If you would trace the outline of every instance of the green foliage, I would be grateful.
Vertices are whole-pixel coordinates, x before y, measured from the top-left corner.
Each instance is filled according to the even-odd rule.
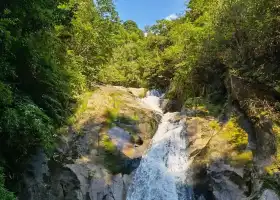
[[[185,99],[191,97],[203,96],[208,98],[211,94],[210,100],[215,102],[221,100],[225,96],[224,77],[226,73],[233,73],[251,81],[257,82],[276,87],[279,82],[279,62],[278,49],[279,27],[277,24],[279,11],[279,2],[273,1],[269,2],[265,1],[248,0],[244,1],[238,0],[231,1],[219,0],[203,1],[205,0],[191,0],[189,6],[190,10],[187,12],[186,17],[171,29],[172,37],[176,46],[180,47],[182,60],[177,64],[180,66],[171,85],[171,94],[176,97]]]
[[[99,80],[105,83],[134,87],[150,87],[165,88],[170,84],[170,80],[173,76],[175,69],[173,59],[174,55],[177,51],[177,49],[172,47],[165,52],[164,50],[171,45],[170,41],[167,35],[160,35],[163,33],[167,33],[172,22],[164,20],[159,21],[157,24],[149,28],[145,34],[138,28],[136,23],[130,20],[123,23],[119,28],[120,39],[113,51],[113,55],[108,64],[105,65],[101,70],[99,74]]]
[[[22,166],[32,151],[39,147],[50,148],[56,133],[56,129],[75,120],[75,114],[82,112],[81,97],[94,83],[102,83],[135,87],[159,88],[168,89],[168,97],[177,99],[189,106],[209,111],[212,115],[217,115],[221,111],[221,107],[227,96],[224,82],[227,74],[234,74],[252,82],[261,83],[279,90],[280,74],[280,57],[279,53],[280,29],[279,23],[280,5],[277,0],[207,0],[191,0],[185,14],[176,20],[159,20],[155,25],[148,27],[143,31],[139,29],[136,23],[130,20],[122,23],[119,18],[112,0],[99,0],[95,1],[87,0],[33,0],[17,1],[3,0],[0,5],[0,157],[5,167],[12,173],[20,172]],[[113,122],[119,109],[116,104],[109,119]],[[246,159],[249,155],[241,154],[237,159]],[[3,188],[0,184],[0,193]]]
[[[4,184],[4,177],[2,169],[0,167],[0,196],[1,200],[16,200],[16,198],[13,193],[10,192],[5,189]]]
[[[78,105],[75,110],[73,114],[68,118],[66,123],[68,124],[66,125],[72,125],[77,121],[80,116],[86,109],[88,105],[88,101],[91,96],[92,96],[93,92],[87,92],[85,93],[79,98]]]
[[[0,117],[1,136],[0,149],[2,155],[9,166],[18,170],[21,168],[21,164],[30,156],[30,153],[33,153],[37,146],[42,146],[47,149],[52,147],[52,143],[53,139],[54,129],[52,121],[41,109],[31,102],[24,102],[18,103],[15,107],[3,109],[3,111]]]
[[[145,65],[145,51],[144,46],[142,41],[144,37],[142,32],[137,26],[135,22],[131,21],[127,21],[122,24],[118,26],[118,38],[115,38],[117,42],[115,43],[117,44],[113,50],[112,58],[109,60],[108,64],[105,64],[101,70],[98,77],[101,82],[109,84],[129,86],[139,87],[144,85],[143,77],[143,73]]]
[[[12,104],[13,99],[12,96],[12,92],[8,86],[0,82],[0,95],[2,98],[0,100],[0,107],[6,106]]]
[[[93,82],[97,82],[97,75],[101,66],[107,62],[109,57],[112,53],[112,47],[118,42],[115,38],[118,33],[119,20],[113,2],[109,0],[101,0],[94,2],[90,0],[52,0],[48,1],[40,0],[13,1],[3,0],[0,4],[0,47],[1,51],[0,58],[0,156],[1,162],[8,174],[15,178],[20,175],[30,155],[38,148],[51,149],[57,133],[57,129],[75,118],[83,109],[83,104],[80,99]],[[0,183],[0,196],[9,200],[8,193],[6,198],[5,193],[2,189],[3,182]]]
[[[206,98],[196,97],[198,98],[189,98],[185,101],[184,106],[184,107],[189,109],[194,110],[197,112],[197,115],[207,116],[208,115],[218,117],[221,113],[223,108],[222,105],[224,104],[215,104],[211,102]]]

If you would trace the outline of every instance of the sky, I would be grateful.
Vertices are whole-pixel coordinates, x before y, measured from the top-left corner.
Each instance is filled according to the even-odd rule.
[[[169,19],[176,18],[177,14],[183,13],[185,9],[185,4],[186,0],[115,0],[116,5],[120,18],[124,21],[128,20],[132,20],[136,22],[138,24],[139,28],[144,29],[145,25],[151,25],[155,24],[156,20],[165,19]]]

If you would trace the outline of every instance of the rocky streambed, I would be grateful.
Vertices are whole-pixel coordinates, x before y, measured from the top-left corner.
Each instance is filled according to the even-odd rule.
[[[257,137],[255,126],[239,104],[229,102],[226,108],[225,116],[214,117],[204,108],[199,107],[191,109],[179,106],[176,102],[162,99],[157,91],[150,92],[148,97],[143,99],[144,89],[140,89],[106,86],[101,86],[94,92],[88,102],[86,110],[67,130],[59,139],[54,153],[47,156],[41,149],[34,155],[25,171],[20,198],[22,200],[183,200],[250,200],[279,200],[279,175],[268,175],[263,168],[268,159],[260,159],[270,155],[272,147],[264,146],[264,137]],[[265,126],[257,126],[258,135],[263,131],[266,137],[270,137]],[[181,111],[176,113],[166,113],[168,112]]]

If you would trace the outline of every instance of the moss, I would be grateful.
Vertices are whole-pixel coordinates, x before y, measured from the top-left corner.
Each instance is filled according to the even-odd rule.
[[[111,106],[108,106],[107,110],[105,115],[106,119],[107,126],[111,127],[115,126],[115,122],[117,122],[119,117],[120,109],[122,102],[121,97],[120,99],[121,94],[117,93],[115,93],[111,95],[112,99],[111,97],[110,102]]]
[[[143,98],[147,96],[146,95],[148,91],[149,90],[145,88],[142,93],[141,92],[138,96],[139,98]]]
[[[202,132],[209,132],[213,134],[213,131],[217,133],[214,136],[211,140],[210,144],[206,150],[203,157],[201,160],[202,163],[208,163],[212,160],[223,158],[233,167],[242,167],[246,165],[248,166],[252,164],[253,156],[252,151],[245,151],[248,143],[248,136],[246,132],[238,125],[236,117],[232,116],[229,121],[224,124],[220,124],[217,120],[211,120],[206,127],[203,128]]]
[[[248,136],[246,132],[242,129],[239,126],[235,117],[233,117],[225,124],[221,134],[222,137],[227,140],[230,145],[227,153],[227,157],[229,162],[232,166],[239,167],[246,165],[250,165],[252,163],[253,157],[252,152],[250,151],[246,151],[246,149],[248,142]]]
[[[110,138],[106,135],[104,134],[102,137],[100,144],[101,150],[102,150],[101,155],[103,159],[103,163],[104,165],[111,173],[116,174],[122,172],[123,164],[124,161],[121,155],[121,153],[117,148]]]
[[[277,153],[274,158],[273,162],[269,167],[268,165],[265,169],[268,174],[271,175],[280,171],[280,126],[276,123],[274,123],[273,126],[273,131],[275,134],[277,149]]]
[[[155,134],[158,128],[158,123],[155,119],[151,119],[149,122],[149,133],[148,134],[150,135],[147,135],[150,139],[153,138],[153,137]]]
[[[104,135],[103,136],[101,142],[101,146],[103,147],[105,151],[109,152],[113,152],[116,151],[116,147],[115,146],[109,137],[110,136]]]
[[[117,121],[118,113],[117,111],[113,110],[108,110],[106,114],[106,123],[107,127],[111,128],[115,126],[116,125],[115,122]]]
[[[236,120],[236,118],[232,118],[224,125],[221,136],[223,137],[229,141],[230,143],[231,144],[236,147],[241,146],[243,147],[247,145],[248,143],[248,136],[246,132],[242,129],[239,126]]]
[[[246,152],[239,153],[235,155],[231,156],[229,161],[232,166],[238,167],[242,167],[246,165],[246,166],[250,166],[252,165],[253,155],[251,151],[244,151]]]
[[[216,121],[212,121],[210,122],[209,123],[209,127],[212,129],[217,131],[221,129],[221,128],[220,124]]]
[[[278,162],[280,164],[280,125],[279,127],[276,123],[275,125],[274,123],[273,130],[276,135],[277,149],[278,151],[277,152],[276,159]],[[279,168],[280,166],[279,164]]]
[[[249,167],[252,165],[253,159],[253,154],[251,151],[247,151],[246,149],[248,142],[248,136],[246,132],[238,125],[236,117],[232,116],[229,121],[224,124],[220,124],[218,121],[213,119],[209,121],[202,118],[196,118],[201,120],[197,123],[195,123],[199,125],[198,129],[202,134],[201,138],[205,138],[206,141],[210,139],[209,144],[202,149],[195,161],[198,164],[206,165],[212,162],[217,160],[222,159],[232,166],[237,168],[246,166]]]
[[[137,112],[134,112],[134,113],[131,117],[132,120],[135,121],[139,121],[140,117],[139,119],[139,116]]]
[[[275,134],[276,139],[277,149],[277,154],[276,154],[272,164],[264,168],[267,173],[263,178],[263,189],[271,189],[277,193],[280,197],[280,182],[279,177],[277,181],[277,178],[275,176],[276,173],[279,173],[280,169],[280,128],[278,124],[276,123],[274,123],[273,127],[273,131],[276,135]]]
[[[92,179],[96,178],[96,174],[97,174],[96,170],[90,170],[88,174],[89,174],[88,177],[90,177]]]

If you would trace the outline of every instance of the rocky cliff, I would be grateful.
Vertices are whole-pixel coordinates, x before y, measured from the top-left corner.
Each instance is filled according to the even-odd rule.
[[[97,88],[92,94],[88,101],[84,110],[70,126],[63,129],[63,134],[59,137],[54,151],[48,155],[44,152],[40,150],[33,156],[25,170],[20,198],[22,200],[122,200],[126,199],[126,192],[130,183],[131,173],[139,164],[142,155],[148,146],[149,142],[157,128],[159,116],[149,109],[139,100],[138,96],[143,96],[145,89],[128,89],[120,87],[103,86]]]
[[[48,156],[40,150],[33,157],[24,174],[24,180],[20,200],[124,200],[131,181],[133,171],[137,168],[145,151],[149,147],[150,141],[157,128],[160,116],[152,111],[139,100],[138,96],[143,96],[145,89],[138,89],[106,86],[97,88],[89,99],[86,109],[58,140],[55,150]],[[184,105],[179,118],[185,120],[189,158],[191,164],[189,170],[192,187],[194,191],[194,199],[203,200],[240,200],[244,199],[261,200],[279,200],[280,176],[280,156],[279,151],[280,147],[279,108],[279,97],[276,92],[265,87],[256,85],[234,76],[229,76],[225,83],[228,94],[227,101],[219,117],[213,115],[207,106],[196,106],[191,108]],[[164,99],[161,103],[164,112],[178,111],[182,106],[175,101]]]
[[[196,199],[237,200],[244,199],[278,200],[280,192],[280,181],[279,177],[280,173],[280,159],[279,155],[280,146],[279,111],[278,107],[279,101],[279,97],[277,93],[269,88],[248,82],[239,77],[229,76],[226,82],[228,93],[228,100],[223,109],[223,114],[218,118],[213,117],[207,110],[207,108],[197,108],[190,110],[184,110],[188,117],[186,121],[189,138],[189,149],[193,162],[191,168],[193,176],[194,190],[196,195]]]

